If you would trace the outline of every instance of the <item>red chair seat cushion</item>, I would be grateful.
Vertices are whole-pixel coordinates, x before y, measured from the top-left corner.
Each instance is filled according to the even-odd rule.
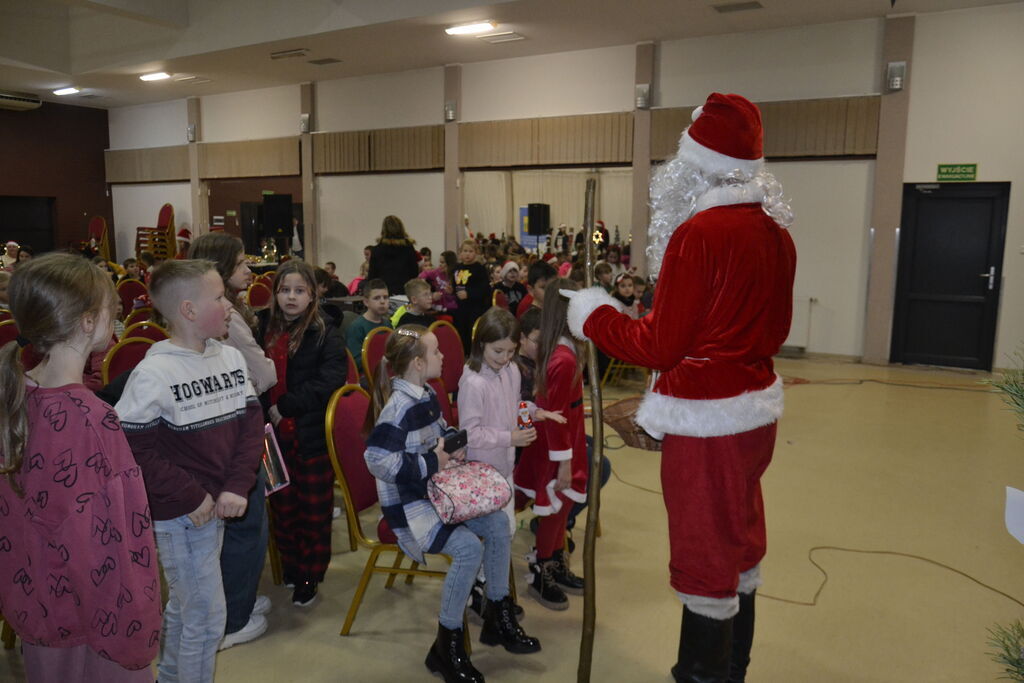
[[[378,524],[377,531],[378,538],[382,543],[391,544],[397,544],[397,537],[390,528],[387,522],[384,518],[381,518]]]

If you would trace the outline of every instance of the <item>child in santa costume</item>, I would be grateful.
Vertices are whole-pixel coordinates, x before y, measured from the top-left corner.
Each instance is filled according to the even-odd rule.
[[[188,258],[188,253],[191,243],[191,231],[187,228],[183,227],[178,232],[176,236],[177,250],[175,258],[179,260]]]
[[[652,273],[660,272],[652,313],[635,321],[621,312],[623,307],[599,288],[570,294],[569,327],[579,339],[589,338],[608,355],[656,370],[655,379],[636,415],[636,422],[656,438],[663,438],[661,475],[669,525],[671,583],[684,604],[678,662],[672,672],[677,681],[744,681],[753,636],[754,592],[760,584],[759,564],[766,551],[765,525],[760,480],[773,455],[777,421],[783,410],[782,382],[773,369],[772,359],[789,333],[796,252],[786,228],[793,220],[776,180],[763,167],[761,116],[756,106],[740,96],[714,93],[694,112],[692,125],[682,134],[678,153],[656,176],[652,189],[653,212],[648,251]]]
[[[575,343],[568,335],[566,316],[568,302],[565,298],[554,296],[542,308],[537,356],[536,385],[536,405],[549,413],[560,413],[565,423],[550,419],[537,424],[538,438],[525,449],[514,472],[515,487],[534,500],[533,510],[539,517],[536,539],[536,560],[530,564],[531,576],[529,594],[549,609],[562,610],[569,608],[566,592],[582,595],[585,581],[572,572],[564,549],[567,521],[574,504],[587,502],[588,465],[582,397],[582,373]],[[576,284],[567,279],[556,279],[549,285],[555,289],[575,290]]]

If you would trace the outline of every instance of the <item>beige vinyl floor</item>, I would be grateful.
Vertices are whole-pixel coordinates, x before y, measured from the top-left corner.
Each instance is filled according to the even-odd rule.
[[[1004,530],[1004,486],[1024,487],[1024,435],[998,397],[979,384],[985,373],[909,367],[880,368],[830,360],[779,360],[778,371],[789,381],[774,461],[763,479],[768,518],[769,552],[763,564],[765,583],[757,599],[757,632],[748,681],[773,683],[932,682],[968,683],[997,680],[1001,672],[988,656],[987,628],[1024,617],[1024,548]],[[349,637],[338,634],[368,552],[349,552],[344,520],[335,521],[335,553],[319,602],[307,610],[291,606],[287,589],[272,585],[268,568],[262,590],[274,600],[270,631],[260,639],[218,655],[218,682],[396,682],[432,680],[422,662],[435,631],[440,582],[426,578],[385,591],[382,578],[374,578]],[[681,607],[667,583],[666,515],[659,494],[659,454],[623,448],[607,449],[616,473],[602,492],[602,535],[597,544],[597,625],[591,681],[669,681],[676,650]],[[575,681],[581,632],[582,598],[573,598],[568,612],[550,612],[525,595],[525,554],[533,538],[522,524],[513,548],[527,631],[541,639],[544,651],[534,655],[513,655],[475,643],[473,662],[492,681]],[[21,668],[16,649],[0,654],[0,680],[21,680]],[[606,398],[629,394],[627,386],[608,392]],[[582,567],[582,548],[576,549],[574,568]],[[470,623],[474,641],[480,627]]]

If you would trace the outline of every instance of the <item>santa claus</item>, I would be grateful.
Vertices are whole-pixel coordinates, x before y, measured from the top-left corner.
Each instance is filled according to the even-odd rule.
[[[772,457],[777,422],[783,411],[782,381],[774,372],[772,359],[789,333],[796,252],[786,228],[793,220],[776,180],[764,169],[761,116],[756,106],[741,96],[713,93],[693,114],[693,124],[682,134],[677,155],[656,174],[652,186],[652,216],[648,254],[652,274],[658,275],[652,314],[635,320],[622,312],[622,305],[599,288],[570,293],[569,327],[579,339],[591,339],[606,354],[654,370],[653,382],[636,415],[636,422],[662,443],[661,477],[669,527],[671,584],[684,604],[677,665],[671,669],[676,681],[744,681],[753,637],[755,589],[761,584],[759,565],[767,547],[760,479]]]

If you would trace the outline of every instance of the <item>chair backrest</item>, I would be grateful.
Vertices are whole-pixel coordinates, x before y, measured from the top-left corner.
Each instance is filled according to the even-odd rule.
[[[372,387],[374,373],[378,364],[383,357],[387,341],[392,332],[391,328],[380,326],[369,331],[364,339],[362,347],[362,363],[363,371],[368,380],[368,384]]]
[[[8,343],[15,340],[19,334],[19,331],[15,321],[11,319],[0,322],[0,348]]]
[[[168,332],[161,326],[151,321],[147,320],[133,323],[125,327],[124,333],[121,339],[136,338],[144,338],[159,341],[169,338]]]
[[[347,368],[346,383],[353,384],[359,384],[359,374],[357,366],[351,352],[346,347]]]
[[[365,442],[361,432],[366,414],[371,404],[369,394],[358,385],[346,384],[334,392],[328,404],[325,419],[326,437],[329,455],[336,479],[342,491],[348,524],[359,542],[366,544],[373,544],[362,531],[358,513],[378,503],[376,481],[367,466],[364,458]]]
[[[444,357],[441,378],[445,387],[450,388],[457,388],[465,365],[465,358],[461,339],[454,326],[446,321],[436,321],[430,325],[429,330],[437,337],[440,350]]]
[[[253,284],[261,284],[266,287],[273,292],[274,280],[273,276],[269,276],[266,274],[262,274],[264,275],[259,275],[254,278]]]
[[[0,322],[14,319],[13,318],[13,314],[8,310],[0,310]]]
[[[444,418],[450,427],[458,427],[457,419],[454,413],[450,397],[446,389],[444,382],[439,378],[434,378],[426,381],[435,391]]]
[[[105,235],[107,228],[107,224],[105,218],[101,216],[94,216],[89,220],[88,231],[89,239],[94,239],[98,242],[102,240]]]
[[[129,309],[130,312],[127,314],[124,320],[126,327],[139,322],[151,320],[154,311],[152,307],[143,307],[133,310]]]
[[[495,289],[492,296],[492,305],[509,310],[509,303],[507,295],[503,292],[501,290]]]
[[[173,232],[174,224],[174,213],[173,206],[169,203],[165,203],[161,208],[158,214],[157,225],[157,229],[165,229]]]
[[[255,309],[265,308],[270,305],[272,294],[272,290],[267,286],[259,282],[254,282],[249,288],[247,292],[247,301],[250,306]]]
[[[125,338],[110,348],[103,360],[101,375],[103,386],[107,385],[110,381],[125,372],[130,370],[140,363],[153,343],[153,340],[139,337]]]
[[[127,317],[133,310],[133,301],[140,296],[147,294],[148,290],[145,284],[139,280],[132,278],[125,278],[118,282],[116,289],[122,305],[122,314]]]

